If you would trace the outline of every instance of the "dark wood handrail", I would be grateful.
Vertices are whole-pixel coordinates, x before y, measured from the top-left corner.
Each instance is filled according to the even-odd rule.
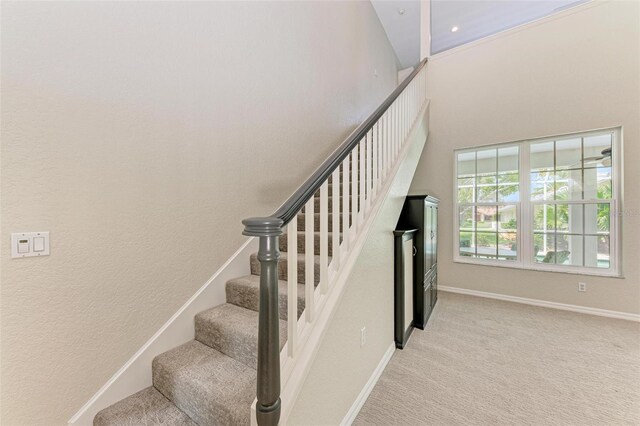
[[[263,235],[256,232],[258,227],[266,221],[272,222],[275,220],[283,226],[290,222],[297,213],[303,208],[305,204],[317,191],[328,178],[373,127],[420,71],[427,63],[426,57],[416,68],[384,101],[370,116],[349,135],[346,139],[316,170],[271,216],[260,218],[253,218],[244,220],[245,230],[244,235],[256,236]]]

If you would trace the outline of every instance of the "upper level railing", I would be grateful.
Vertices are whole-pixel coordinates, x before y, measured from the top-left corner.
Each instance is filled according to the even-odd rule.
[[[416,68],[385,100],[321,165],[276,212],[267,217],[244,219],[244,235],[259,237],[260,287],[256,418],[259,425],[277,425],[280,417],[280,370],[279,321],[281,317],[287,317],[287,337],[286,352],[287,360],[295,360],[298,349],[305,343],[302,329],[312,327],[316,313],[316,300],[331,291],[333,281],[340,271],[340,263],[348,256],[362,225],[366,221],[380,189],[386,182],[395,165],[404,143],[426,102],[425,58]],[[287,313],[280,315],[278,279],[287,279]],[[304,281],[304,315],[298,320],[299,312],[298,281]],[[287,268],[277,268],[281,250],[287,251]],[[286,239],[279,239],[286,225]]]

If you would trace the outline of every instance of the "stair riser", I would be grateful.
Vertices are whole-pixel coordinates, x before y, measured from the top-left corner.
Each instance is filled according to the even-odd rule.
[[[283,280],[287,280],[287,274],[288,262],[286,254],[283,252],[278,263],[278,279]],[[305,275],[306,269],[304,259],[301,255],[298,260],[297,277],[299,283],[305,283]],[[251,255],[251,274],[256,275],[260,275],[261,267],[256,255]],[[317,286],[319,282],[320,274],[320,266],[316,259],[314,263],[314,282]]]
[[[200,342],[240,362],[253,369],[257,369],[258,319],[258,313],[229,303],[225,303],[214,308],[200,313],[195,318],[195,339]],[[279,324],[280,349],[284,346],[286,339],[286,322],[281,320]]]
[[[314,213],[320,211],[320,209],[321,201],[319,197],[315,197],[314,200]],[[328,207],[329,211],[332,211],[333,205],[333,197],[329,196],[328,199]],[[342,197],[340,198],[339,207],[340,211],[342,211],[342,208],[344,204]],[[353,204],[353,201],[351,195],[349,198],[349,204],[348,202],[350,209]],[[356,205],[358,206],[360,205],[360,201],[359,196]]]
[[[184,363],[172,355],[179,347],[155,358],[152,363],[152,378],[154,387],[199,425],[216,425],[249,424],[250,420],[249,409],[252,398],[255,394],[255,383],[248,380],[250,374],[255,374],[255,370],[222,354],[216,355],[215,351],[210,348],[193,356],[185,354],[183,359],[196,358]],[[233,392],[245,400],[236,400],[234,405],[231,400],[213,397],[224,393],[224,387],[237,387]],[[211,356],[217,356],[216,361],[212,360]],[[218,364],[217,368],[212,367],[213,363]],[[211,386],[218,389],[206,389]],[[197,345],[205,346],[198,342]]]
[[[297,228],[299,232],[305,232],[306,215],[303,212],[302,214],[298,214],[297,219]],[[319,214],[314,214],[314,232],[320,232],[320,221]],[[328,232],[333,232],[333,215],[329,213],[327,222],[328,228]],[[343,222],[342,217],[343,217],[341,213],[339,223],[340,231],[342,231],[342,224]],[[351,215],[349,215],[349,225],[352,221]]]
[[[204,344],[220,352],[241,362],[251,368],[257,368],[257,334],[254,336],[244,336],[238,333],[234,334],[226,324],[222,324],[216,323],[212,324],[207,321],[200,315],[196,315],[195,320],[195,339]],[[258,326],[257,321],[249,326],[257,330]]]
[[[235,282],[232,280],[226,284],[226,298],[227,302],[250,310],[259,311],[259,286],[250,286]],[[287,282],[281,283],[279,285],[279,318],[286,321],[288,317],[288,305]],[[299,319],[305,307],[304,292],[304,285],[298,284],[298,294],[297,315]]]
[[[305,233],[298,233],[296,237],[297,237],[297,253],[306,253],[306,244]],[[288,236],[285,234],[280,236],[280,243],[279,245],[280,251],[288,252]],[[320,255],[320,233],[314,233],[314,255]],[[332,232],[328,232],[328,255],[332,257],[333,249],[333,238]]]
[[[333,184],[329,181],[328,188],[328,196],[330,197],[334,195],[333,192]],[[344,187],[343,189],[342,179],[340,181],[339,190],[340,196],[341,194],[342,196]],[[350,192],[351,194],[353,181],[352,181],[350,177],[349,182],[349,194]],[[319,197],[320,195],[320,190],[318,190],[314,193],[314,197]],[[358,191],[359,191],[360,185],[360,179],[358,179],[357,182]]]

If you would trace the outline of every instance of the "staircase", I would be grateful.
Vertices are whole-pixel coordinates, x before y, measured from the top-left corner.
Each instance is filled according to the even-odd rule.
[[[426,104],[424,73],[425,60],[387,99],[320,167],[272,217],[245,219],[245,235],[259,237],[260,251],[250,256],[250,275],[231,279],[226,284],[226,302],[195,315],[195,339],[159,355],[152,361],[152,385],[98,412],[93,425],[248,425],[257,419],[259,425],[275,425],[279,423],[281,407],[280,388],[292,394],[293,371],[304,361],[300,355],[305,349],[319,317],[338,281],[348,277],[350,260],[358,254],[358,245],[378,196],[393,173],[405,140]],[[256,417],[252,418],[252,406],[257,394]],[[287,396],[285,403],[291,404],[294,397]],[[284,372],[284,381],[280,376],[281,365]]]
[[[152,364],[153,386],[132,395],[99,412],[94,419],[94,425],[233,425],[250,424],[250,407],[256,394],[256,378],[260,273],[261,267],[256,254],[250,258],[251,275],[235,278],[226,283],[226,303],[200,313],[195,318],[195,339],[156,357]],[[279,348],[284,346],[287,334],[287,236],[279,239],[282,259],[279,263],[279,303],[281,307],[279,324],[280,334]],[[305,271],[304,252],[304,211],[299,214],[298,252],[299,256],[298,269],[300,283],[304,280]],[[319,257],[320,249],[318,232],[314,232],[314,268],[315,286],[319,283]],[[297,317],[304,311],[305,299],[299,296]],[[299,285],[298,295],[304,295],[304,285]],[[319,201],[319,192],[315,198]]]

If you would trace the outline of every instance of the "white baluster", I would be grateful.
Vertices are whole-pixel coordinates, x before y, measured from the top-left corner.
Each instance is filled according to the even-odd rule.
[[[355,233],[357,229],[358,221],[358,155],[359,145],[355,145],[357,146],[352,150],[351,155],[351,180],[352,184],[351,189],[352,193],[351,206],[351,217],[350,238],[355,238]]]
[[[395,164],[396,155],[397,155],[400,137],[400,106],[399,101],[396,100],[394,103],[395,105],[395,113],[394,122],[395,120],[394,127],[395,127],[394,132],[394,142],[393,161]]]
[[[402,144],[404,147],[404,143],[408,132],[409,113],[408,96],[408,92],[404,92],[406,93],[403,93],[403,107],[404,111],[403,124]]]
[[[332,260],[331,264],[334,271],[338,271],[340,264],[340,206],[341,202],[340,193],[340,175],[339,166],[332,172]],[[341,203],[345,203],[343,199]]]
[[[287,307],[287,335],[287,351],[289,357],[294,357],[296,352],[297,336],[297,325],[298,297],[297,293],[298,289],[298,273],[297,269],[298,265],[297,222],[297,214],[287,226],[287,288],[288,292]]]
[[[379,128],[380,121],[378,121],[373,128],[372,153],[373,157],[372,162],[373,162],[372,173],[372,199],[374,199],[377,193],[379,176],[379,165],[378,161],[379,157],[379,134],[380,126]]]
[[[389,174],[391,162],[391,156],[392,134],[392,111],[390,107],[385,122],[385,167],[386,165],[385,174],[385,179]]]
[[[349,228],[350,202],[349,172],[350,156],[352,154],[348,154],[342,163],[342,207],[342,244],[340,250],[340,256],[348,252],[349,246]]]
[[[360,186],[359,184],[360,191],[359,195],[360,201],[358,211],[359,209],[359,217],[361,220],[364,216],[365,204],[365,197],[366,163],[365,157],[366,145],[366,137],[359,142],[359,172]],[[356,230],[359,228],[355,228]]]
[[[328,287],[328,181],[325,181],[320,188],[320,234],[319,238],[320,248],[320,280],[319,285],[321,294],[326,294]],[[339,200],[335,200],[336,203]]]
[[[381,124],[380,131],[380,171],[381,185],[387,177],[387,147],[386,143],[387,139],[387,113],[385,112],[380,123]]]
[[[315,200],[313,196],[305,205],[305,291],[305,303],[306,321],[310,323],[314,318],[314,292],[315,288],[314,247],[314,202]]]
[[[365,143],[366,149],[365,153],[366,157],[365,160],[366,176],[365,185],[366,189],[365,198],[365,214],[367,210],[368,211],[371,205],[372,187],[372,171],[373,163],[372,165],[373,151],[372,153],[373,145],[373,129],[368,132],[367,137]]]

